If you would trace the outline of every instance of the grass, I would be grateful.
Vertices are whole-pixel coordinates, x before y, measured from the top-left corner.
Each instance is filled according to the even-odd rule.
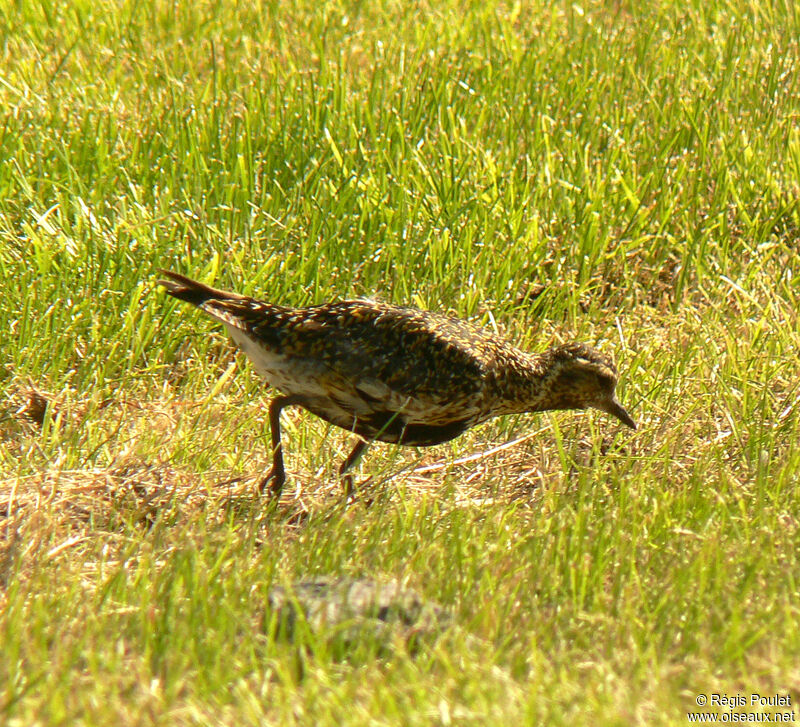
[[[685,724],[698,694],[788,694],[800,700],[800,558],[798,416],[800,167],[799,12],[792,2],[715,1],[701,3],[293,2],[0,2],[0,351],[0,720],[10,725],[105,724]],[[293,306],[360,294],[456,312],[536,350],[569,338],[590,341],[614,355],[623,374],[619,397],[641,425],[631,436],[600,415],[564,413],[497,419],[433,451],[374,446],[359,470],[377,496],[372,509],[341,507],[335,469],[350,438],[299,412],[286,415],[289,511],[308,511],[303,523],[254,500],[254,486],[269,462],[264,388],[215,324],[165,298],[154,286],[159,266]],[[419,653],[333,652],[319,635],[308,634],[303,649],[269,638],[268,587],[309,574],[342,574],[398,577],[451,611],[455,626]]]

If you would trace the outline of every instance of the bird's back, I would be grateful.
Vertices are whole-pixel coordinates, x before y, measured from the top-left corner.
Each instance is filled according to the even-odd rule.
[[[493,352],[480,331],[461,321],[422,311],[366,300],[350,300],[302,309],[297,325],[285,329],[284,351],[297,356],[311,355],[348,378],[374,379],[406,395],[423,395],[444,400],[475,393],[491,360]]]

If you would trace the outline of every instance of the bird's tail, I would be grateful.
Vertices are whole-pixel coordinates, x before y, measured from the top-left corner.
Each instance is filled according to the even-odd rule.
[[[183,301],[199,306],[210,300],[231,301],[243,300],[245,296],[213,288],[181,274],[161,269],[161,273],[170,280],[163,279],[158,281],[158,284],[164,287],[169,295]]]

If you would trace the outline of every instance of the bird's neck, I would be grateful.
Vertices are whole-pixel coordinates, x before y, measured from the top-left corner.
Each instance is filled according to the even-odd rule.
[[[574,404],[561,395],[564,391],[554,387],[551,368],[553,361],[552,351],[548,351],[538,354],[516,351],[511,355],[498,367],[493,389],[496,407],[507,414],[572,408]]]

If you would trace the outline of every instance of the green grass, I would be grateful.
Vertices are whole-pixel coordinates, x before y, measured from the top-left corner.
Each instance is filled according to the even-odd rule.
[[[738,0],[687,3],[309,2],[0,2],[0,395],[0,722],[11,725],[500,724],[685,724],[698,693],[787,694],[800,701],[800,523],[797,353],[800,348],[800,94],[800,16],[794,3]],[[358,473],[377,497],[372,509],[341,507],[335,470],[350,440],[309,415],[286,414],[288,491],[310,514],[302,525],[254,500],[254,486],[269,462],[264,388],[215,324],[169,300],[154,287],[160,266],[291,306],[360,294],[456,312],[536,350],[568,338],[589,341],[615,356],[622,374],[619,397],[641,425],[633,435],[592,413],[563,413],[498,419],[432,451],[374,446]],[[269,638],[268,587],[303,575],[337,573],[399,577],[454,613],[454,628],[420,653],[333,652],[313,633],[303,649]],[[32,389],[50,402],[39,427],[24,416]],[[529,434],[514,446],[460,465],[454,460]]]

